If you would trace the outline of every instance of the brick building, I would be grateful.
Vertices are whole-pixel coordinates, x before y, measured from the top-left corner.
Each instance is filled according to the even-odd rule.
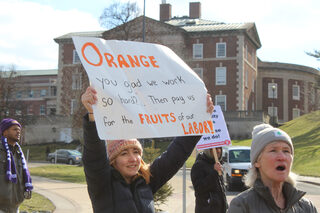
[[[225,116],[230,119],[229,126],[236,136],[239,132],[250,131],[252,126],[258,122],[266,122],[264,114],[269,112],[269,116],[275,116],[282,123],[295,117],[309,112],[316,109],[317,105],[311,106],[311,102],[317,102],[319,92],[315,90],[313,86],[319,77],[319,71],[310,67],[288,64],[265,62],[258,61],[256,51],[261,48],[261,44],[255,23],[225,23],[201,19],[201,2],[189,2],[189,17],[172,17],[171,12],[172,8],[170,4],[161,3],[159,21],[145,17],[145,41],[164,45],[169,47],[187,63],[203,80],[216,105],[220,105],[226,113],[234,116]],[[142,41],[143,15],[125,24],[106,31],[71,33],[53,39],[59,44],[59,54],[57,108],[58,114],[71,114],[75,106],[79,106],[79,100],[75,90],[81,91],[88,85],[87,78],[73,45],[71,36],[85,36],[102,38],[107,40],[112,39]],[[237,120],[240,114],[235,112],[245,112],[241,118],[248,117],[250,113],[255,112],[255,122],[249,124],[240,130],[236,128],[237,124],[231,125],[232,120]],[[72,97],[66,98],[63,94],[67,91],[74,91]]]
[[[6,113],[5,111],[6,115],[18,116],[22,114],[33,116],[50,115],[56,115],[56,105],[57,85],[56,85],[58,70],[55,69],[51,70],[30,70],[10,71],[6,71],[6,74],[3,75],[4,79],[10,79],[13,87],[10,90],[10,94],[9,101],[17,103],[20,105],[26,107],[14,107],[13,112],[10,108]]]

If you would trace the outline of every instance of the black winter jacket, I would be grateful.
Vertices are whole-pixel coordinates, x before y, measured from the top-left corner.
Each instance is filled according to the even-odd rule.
[[[225,193],[225,189],[223,179],[214,168],[215,160],[207,157],[204,153],[199,153],[193,166],[191,170],[191,178],[192,182],[195,192],[196,202],[195,209],[195,213],[225,213],[228,206]]]
[[[146,184],[145,180],[141,177],[137,178],[133,183],[127,184],[119,172],[110,165],[107,156],[105,142],[98,138],[95,122],[88,122],[87,114],[84,118],[83,128],[84,132],[84,144],[83,161],[89,195],[91,200],[93,209],[95,213],[155,213],[154,209],[153,194],[167,182],[179,170],[190,155],[196,144],[200,138],[200,136],[177,137],[169,146],[167,150],[151,164],[150,169],[151,174],[150,183]]]

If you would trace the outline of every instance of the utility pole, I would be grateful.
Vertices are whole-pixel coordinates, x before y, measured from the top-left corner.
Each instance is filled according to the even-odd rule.
[[[145,42],[145,0],[144,0],[143,13],[143,42]]]

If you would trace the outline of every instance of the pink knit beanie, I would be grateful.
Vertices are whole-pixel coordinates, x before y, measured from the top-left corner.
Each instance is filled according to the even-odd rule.
[[[128,148],[133,147],[137,148],[139,150],[141,157],[143,152],[142,147],[140,143],[137,139],[130,139],[128,140],[108,140],[106,141],[107,145],[107,151],[110,164],[112,164],[114,159],[119,155],[121,151]]]

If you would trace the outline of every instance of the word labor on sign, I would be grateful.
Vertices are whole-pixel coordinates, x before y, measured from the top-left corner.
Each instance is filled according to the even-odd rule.
[[[203,82],[190,67],[171,50],[163,45],[129,41],[105,40],[99,38],[85,37],[73,37],[73,41],[77,52],[90,80],[90,84],[96,89],[98,101],[93,107],[99,137],[106,140],[119,139],[165,137],[170,137],[188,135],[196,135],[211,134],[214,130],[210,114],[206,112],[206,98],[207,90]]]
[[[227,146],[231,145],[231,141],[227,127],[224,118],[223,113],[220,106],[216,105],[214,109],[214,111],[212,115],[212,120],[214,124],[214,129],[215,127],[214,133],[212,134],[203,135],[199,142],[197,143],[196,148],[199,150],[211,148]]]

